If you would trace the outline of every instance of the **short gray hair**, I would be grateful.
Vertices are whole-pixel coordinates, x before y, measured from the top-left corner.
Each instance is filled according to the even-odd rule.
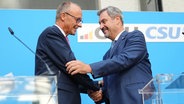
[[[100,16],[101,14],[102,13],[106,11],[107,11],[107,14],[113,19],[117,16],[119,16],[122,22],[123,25],[123,20],[122,11],[118,8],[113,6],[109,6],[107,7],[102,9],[97,12],[97,15]]]
[[[57,20],[60,16],[60,14],[66,12],[70,10],[70,5],[73,3],[69,1],[65,2],[64,2],[60,4],[59,5],[57,8],[56,14],[56,18]]]

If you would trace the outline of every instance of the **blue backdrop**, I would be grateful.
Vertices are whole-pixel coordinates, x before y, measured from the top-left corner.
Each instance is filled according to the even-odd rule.
[[[32,76],[34,73],[34,55],[12,36],[10,34],[7,27],[11,27],[14,31],[16,36],[18,37],[25,43],[34,51],[35,51],[37,40],[40,33],[48,26],[52,26],[55,22],[55,10],[0,10],[0,60],[1,58],[0,65],[0,75],[2,76],[7,73],[12,72],[16,76]],[[177,42],[177,38],[175,42],[163,41],[155,42],[147,42],[147,45],[150,56],[150,60],[152,64],[152,70],[154,75],[162,73],[170,73],[179,74],[183,71],[184,47],[183,49],[184,44],[181,40]],[[164,12],[123,12],[125,24],[166,24],[169,28],[169,25],[174,24],[178,24],[180,27],[180,32],[184,31],[184,13]],[[101,60],[103,55],[110,46],[110,42],[77,42],[77,33],[76,36],[69,36],[70,44],[77,58],[78,59],[87,63],[95,62]],[[83,23],[92,23],[98,24],[98,18],[96,14],[97,11],[91,11],[83,10]],[[93,101],[86,95],[82,95],[82,104],[93,104]],[[165,30],[165,36],[169,39],[169,35]],[[180,34],[182,40],[184,40],[184,35]]]

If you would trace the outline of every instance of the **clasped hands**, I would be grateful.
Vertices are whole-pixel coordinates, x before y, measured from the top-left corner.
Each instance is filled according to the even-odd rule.
[[[95,102],[97,102],[101,100],[102,100],[103,95],[102,94],[102,90],[97,91],[89,90],[87,92],[89,97]]]
[[[90,65],[84,63],[78,60],[74,60],[69,62],[66,64],[67,69],[66,67],[66,70],[69,74],[74,75],[78,73],[83,74],[92,73],[92,69],[91,69]],[[89,97],[93,100],[95,101],[93,102],[97,102],[101,100],[102,100],[102,96],[103,96],[101,88],[99,91],[88,90],[87,92]],[[98,85],[99,83],[99,85],[103,85],[103,81],[99,81]]]

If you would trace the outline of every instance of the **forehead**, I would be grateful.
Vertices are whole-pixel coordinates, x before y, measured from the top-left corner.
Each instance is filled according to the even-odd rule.
[[[77,17],[81,17],[82,15],[82,11],[80,7],[76,5],[71,5],[71,9],[69,11],[71,14],[76,16]]]
[[[99,17],[100,22],[101,20],[110,18],[110,17],[107,13],[107,11],[105,11],[101,13]]]

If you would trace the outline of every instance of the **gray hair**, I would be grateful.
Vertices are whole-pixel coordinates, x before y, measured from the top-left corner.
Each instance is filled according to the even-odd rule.
[[[97,14],[98,16],[102,15],[100,14],[106,11],[107,11],[107,14],[113,19],[117,16],[119,16],[122,22],[123,25],[123,20],[122,11],[118,8],[113,6],[109,6],[105,8],[98,11]]]
[[[56,14],[56,18],[57,20],[60,16],[60,14],[66,12],[70,10],[70,5],[73,3],[69,1],[65,2],[64,2],[60,4],[59,5],[57,8]]]

